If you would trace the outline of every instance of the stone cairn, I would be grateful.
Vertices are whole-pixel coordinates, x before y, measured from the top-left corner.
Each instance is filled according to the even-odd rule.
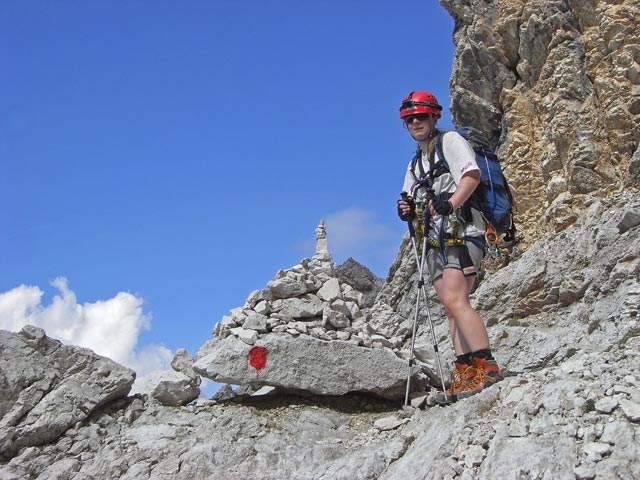
[[[213,333],[219,339],[234,335],[249,345],[254,345],[261,335],[284,332],[294,337],[306,335],[322,340],[341,340],[363,347],[400,349],[406,338],[406,334],[393,336],[386,328],[377,329],[369,321],[371,314],[367,312],[383,282],[364,267],[351,259],[339,266],[333,263],[328,248],[324,220],[316,228],[316,252],[313,257],[304,259],[298,264],[286,270],[279,270],[273,280],[268,283],[267,288],[252,292],[247,299],[244,306],[232,309],[216,326]]]

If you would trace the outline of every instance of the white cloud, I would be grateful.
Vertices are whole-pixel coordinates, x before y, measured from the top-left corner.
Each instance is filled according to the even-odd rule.
[[[16,331],[22,328],[26,324],[25,319],[37,314],[43,292],[39,288],[22,285],[0,295],[0,328],[12,331]]]
[[[353,252],[366,251],[375,243],[388,238],[392,231],[386,226],[378,223],[373,213],[364,209],[356,207],[353,207],[348,209],[329,214],[325,220],[329,237],[331,250],[338,256],[349,256]]]
[[[170,363],[173,358],[174,353],[162,344],[153,343],[143,346],[141,349],[130,352],[127,365],[138,373],[138,378],[148,373],[160,370],[164,370],[171,369]]]
[[[173,353],[163,345],[157,344],[146,345],[142,349],[136,350],[139,334],[150,327],[150,317],[143,312],[143,299],[130,293],[120,291],[114,298],[89,303],[79,304],[75,294],[69,287],[66,279],[61,277],[50,282],[60,292],[52,300],[51,304],[46,306],[42,304],[43,291],[38,287],[21,285],[9,291],[0,294],[0,329],[17,331],[28,324],[43,328],[49,336],[67,343],[89,348],[99,354],[110,358],[135,370],[139,376],[155,370],[168,368]]]

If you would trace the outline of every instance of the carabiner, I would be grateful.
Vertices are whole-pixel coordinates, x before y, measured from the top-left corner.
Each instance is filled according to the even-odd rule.
[[[494,228],[490,223],[487,223],[486,226],[485,235],[485,239],[486,241],[489,246],[493,246],[497,244],[499,240],[499,236],[497,232]]]
[[[486,225],[485,236],[485,240],[487,244],[487,249],[491,254],[494,258],[498,258],[501,256],[499,251],[497,247],[497,244],[499,240],[499,236],[497,232],[491,224],[487,222]]]

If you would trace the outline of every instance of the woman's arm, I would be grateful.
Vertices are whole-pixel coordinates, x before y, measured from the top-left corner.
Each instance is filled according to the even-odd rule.
[[[480,182],[480,170],[472,170],[464,174],[453,195],[449,199],[453,206],[454,210],[462,206],[473,193]]]
[[[462,206],[475,190],[480,181],[480,170],[470,170],[463,175],[455,191],[448,200],[451,206],[441,211],[442,213],[447,214],[453,213],[457,209]],[[429,208],[431,216],[440,214],[436,210],[434,204],[434,199],[429,200]],[[446,207],[446,202],[444,202],[444,207]]]

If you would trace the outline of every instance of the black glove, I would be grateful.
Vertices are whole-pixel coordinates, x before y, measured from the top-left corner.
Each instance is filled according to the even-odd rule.
[[[400,200],[398,202],[398,207],[397,209],[399,218],[404,221],[413,221],[416,215],[415,208],[416,210],[416,204],[412,197],[405,194],[403,194],[401,200],[405,201],[409,205],[410,211],[404,214],[399,204]]]
[[[452,203],[449,201],[441,198],[435,197],[432,201],[432,205],[434,210],[440,215],[451,215],[454,210]]]

